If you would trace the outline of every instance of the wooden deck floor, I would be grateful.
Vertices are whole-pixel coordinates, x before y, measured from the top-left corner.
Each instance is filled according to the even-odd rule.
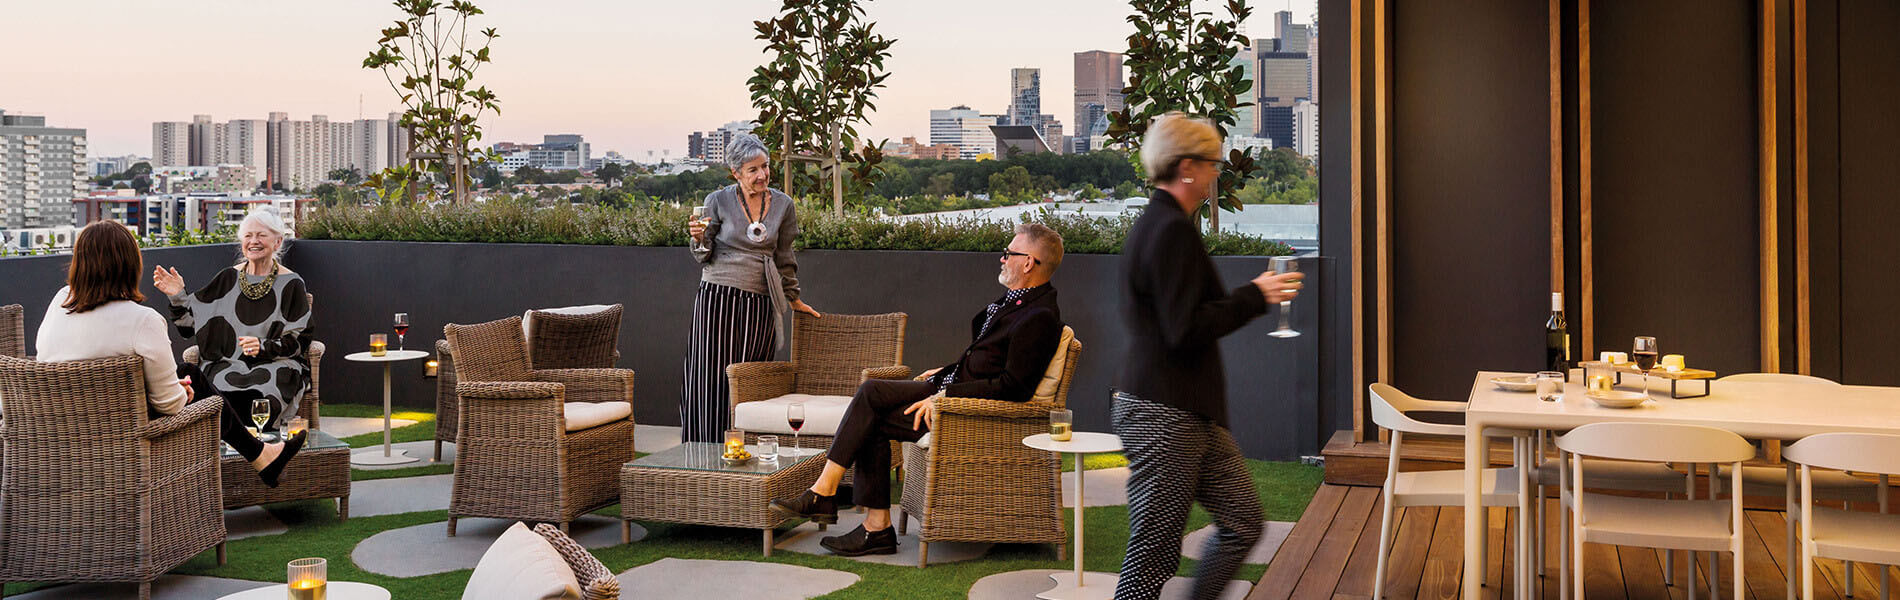
[[[1381,511],[1379,488],[1330,485],[1321,487],[1248,600],[1345,600],[1371,597]],[[1457,598],[1462,570],[1463,509],[1401,508],[1383,596],[1390,599]],[[1676,586],[1664,586],[1661,553],[1652,549],[1585,545],[1585,596],[1590,599],[1685,600],[1688,567],[1680,552],[1676,563]],[[1744,558],[1747,599],[1785,600],[1783,570],[1789,562],[1782,511],[1749,510],[1744,513],[1750,526]],[[1485,598],[1510,598],[1513,591],[1508,577],[1512,546],[1507,528],[1516,511],[1489,510],[1490,538]],[[1547,506],[1546,582],[1541,598],[1558,599],[1556,506],[1553,500]],[[1843,564],[1835,560],[1817,563],[1816,598],[1832,600],[1842,598]],[[1857,598],[1877,599],[1879,568],[1857,563],[1854,593]],[[1730,556],[1721,554],[1723,598],[1732,598]],[[1886,574],[1900,590],[1900,568]]]

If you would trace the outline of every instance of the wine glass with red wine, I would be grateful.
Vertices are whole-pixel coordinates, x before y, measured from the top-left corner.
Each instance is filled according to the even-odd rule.
[[[1650,371],[1654,368],[1658,360],[1657,340],[1651,336],[1636,336],[1633,341],[1631,356],[1637,367],[1644,374],[1644,392],[1648,393],[1648,379]]]
[[[397,333],[399,350],[404,349],[403,339],[407,329],[409,328],[410,322],[408,313],[395,313],[393,320],[393,330]]]
[[[794,456],[802,455],[802,447],[799,443],[799,435],[806,418],[804,402],[793,402],[787,406],[787,415],[788,425],[794,430],[794,446],[790,454]]]

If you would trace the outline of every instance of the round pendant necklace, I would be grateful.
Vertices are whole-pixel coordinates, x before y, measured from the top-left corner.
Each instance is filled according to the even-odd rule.
[[[757,218],[752,214],[751,203],[744,198],[742,193],[742,206],[750,222],[746,233],[749,240],[755,243],[764,243],[767,232],[766,227],[762,221],[764,214],[769,208],[769,195],[762,201]]]

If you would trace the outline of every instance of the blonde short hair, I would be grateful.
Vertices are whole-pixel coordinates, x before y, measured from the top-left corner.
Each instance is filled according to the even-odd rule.
[[[1155,119],[1147,130],[1140,150],[1142,165],[1147,172],[1151,183],[1163,183],[1176,179],[1179,161],[1185,158],[1217,159],[1221,155],[1222,141],[1218,130],[1207,119],[1193,118],[1179,112],[1170,112]]]
[[[1018,235],[1027,236],[1027,241],[1039,248],[1043,256],[1038,258],[1051,274],[1059,266],[1065,252],[1063,239],[1059,233],[1041,223],[1022,223],[1015,226],[1014,233]]]

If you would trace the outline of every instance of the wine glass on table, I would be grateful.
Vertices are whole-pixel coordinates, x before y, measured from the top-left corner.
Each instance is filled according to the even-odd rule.
[[[799,441],[799,435],[806,418],[804,402],[793,402],[787,406],[787,416],[788,424],[794,432],[794,446],[787,454],[791,456],[799,456],[803,454]]]
[[[258,398],[253,401],[251,408],[251,418],[255,426],[254,429],[258,437],[261,439],[265,437],[263,430],[264,425],[268,422],[270,418],[271,409],[270,400],[263,398]]]
[[[1644,392],[1648,394],[1648,379],[1650,371],[1655,367],[1658,359],[1657,340],[1651,336],[1636,336],[1633,341],[1631,356],[1637,367],[1643,373]]]
[[[1289,312],[1293,301],[1287,300],[1279,303],[1279,327],[1274,331],[1269,333],[1270,336],[1284,338],[1299,337],[1301,333],[1291,328],[1289,322]],[[1272,257],[1270,264],[1272,272],[1276,274],[1283,274],[1297,271],[1297,263],[1293,257],[1284,256]]]
[[[393,320],[393,330],[397,333],[399,350],[404,348],[403,340],[407,329],[409,328],[410,322],[408,313],[395,313]]]

